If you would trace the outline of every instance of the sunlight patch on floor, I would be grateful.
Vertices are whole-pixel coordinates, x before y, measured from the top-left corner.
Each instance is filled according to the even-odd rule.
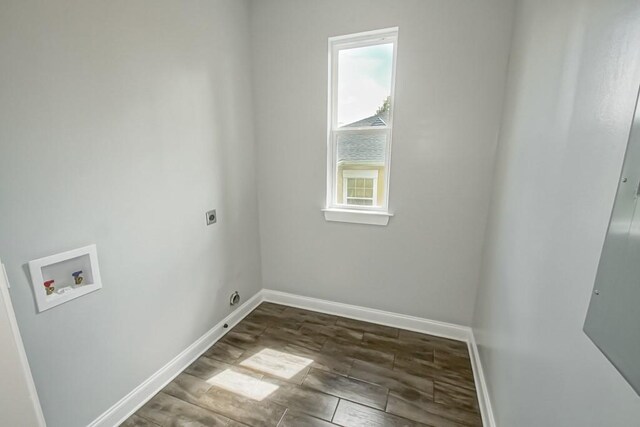
[[[311,364],[314,360],[266,348],[241,362],[240,365],[248,368],[269,374],[284,379],[290,379]]]
[[[228,369],[208,379],[207,383],[220,388],[246,397],[254,400],[261,401],[279,388],[278,386],[254,377]]]

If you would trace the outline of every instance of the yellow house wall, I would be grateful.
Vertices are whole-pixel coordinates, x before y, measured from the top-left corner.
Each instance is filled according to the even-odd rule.
[[[385,179],[384,166],[361,165],[347,164],[338,164],[337,179],[337,188],[336,195],[338,204],[344,204],[343,191],[343,170],[377,170],[378,174],[377,201],[379,206],[384,203],[385,189],[386,184]]]

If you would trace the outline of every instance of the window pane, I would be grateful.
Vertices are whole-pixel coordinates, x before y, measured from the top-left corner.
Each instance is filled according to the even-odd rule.
[[[346,164],[368,166],[384,166],[386,162],[387,131],[383,130],[379,131],[360,132],[340,132],[337,136],[337,165]],[[369,168],[359,168],[363,170]]]
[[[372,131],[350,132],[337,131],[336,141],[337,145],[336,150],[337,161],[336,170],[336,181],[338,185],[336,199],[337,204],[376,206],[383,206],[385,197],[383,180],[385,176],[387,140],[387,130]],[[377,178],[377,192],[374,193],[374,182]]]
[[[364,205],[373,206],[375,197],[372,188],[366,190],[366,186],[373,187],[375,178],[356,178],[358,179],[348,178],[346,180],[347,190],[347,196],[346,205]],[[354,172],[346,170],[345,173]],[[372,171],[366,171],[366,173],[370,173]]]
[[[386,126],[389,117],[393,55],[393,43],[339,50],[338,55],[337,127]]]

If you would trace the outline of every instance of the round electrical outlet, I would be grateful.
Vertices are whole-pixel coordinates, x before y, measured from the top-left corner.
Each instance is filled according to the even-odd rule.
[[[231,295],[230,300],[230,304],[231,306],[235,305],[240,302],[240,296],[238,292],[236,291]]]

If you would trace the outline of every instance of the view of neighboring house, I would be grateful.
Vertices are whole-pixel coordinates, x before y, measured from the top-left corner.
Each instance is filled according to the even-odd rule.
[[[337,165],[336,196],[338,204],[366,206],[380,206],[384,200],[385,178],[385,161],[388,132],[377,129],[368,129],[342,133],[338,136],[337,147]],[[377,113],[377,114],[341,127],[341,129],[374,127],[386,127],[388,118],[388,108]]]

